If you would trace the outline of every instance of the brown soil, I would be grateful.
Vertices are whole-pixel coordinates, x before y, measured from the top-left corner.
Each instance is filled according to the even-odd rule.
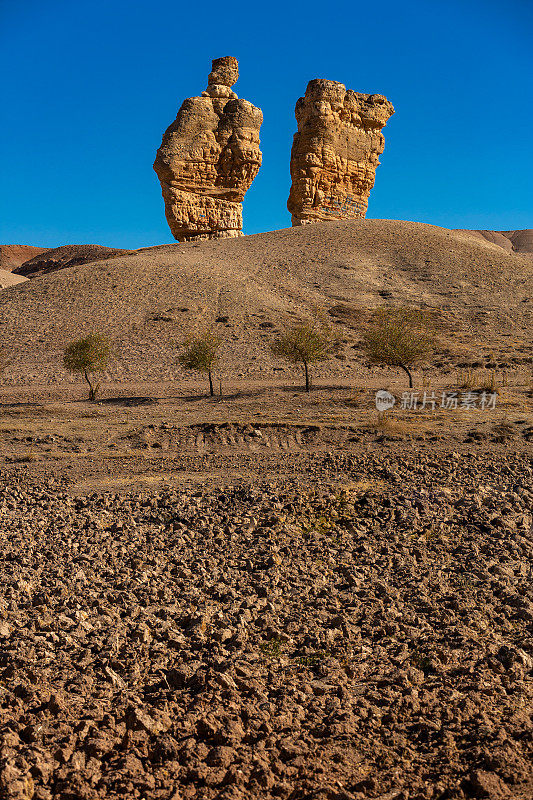
[[[520,253],[533,253],[533,229],[510,231],[503,232],[508,239],[510,239],[513,245],[513,251]]]
[[[404,410],[399,406],[407,381],[394,371],[375,368],[353,377],[356,381],[329,382],[312,375],[313,392],[303,392],[303,376],[297,368],[278,381],[245,380],[220,382],[215,375],[217,394],[221,387],[223,395],[209,398],[207,381],[194,378],[176,383],[102,384],[98,403],[87,403],[88,386],[82,384],[41,387],[4,387],[0,394],[0,462],[4,470],[32,481],[68,478],[73,492],[95,489],[132,489],[162,482],[222,485],[233,475],[251,481],[264,478],[305,477],[317,453],[357,453],[366,448],[379,453],[386,447],[418,452],[429,446],[455,450],[530,451],[533,439],[533,395],[527,372],[509,372],[505,387],[499,383],[495,410],[443,409],[439,398],[434,409]],[[422,378],[428,389],[420,389],[421,375],[415,374],[419,398],[457,389],[461,370],[448,378],[429,372]],[[378,420],[375,403],[375,389],[386,387],[399,399],[394,409]],[[476,388],[475,383],[458,391],[466,393]]]
[[[533,594],[531,586],[533,481],[531,409],[502,407],[497,413],[421,414],[396,412],[378,425],[370,401],[347,390],[324,387],[307,395],[278,386],[212,401],[197,394],[166,399],[145,385],[145,391],[90,404],[65,396],[38,403],[21,394],[3,398],[0,463],[2,563],[0,678],[1,793],[17,800],[99,800],[103,798],[239,800],[251,797],[332,800],[464,800],[470,798],[529,800],[533,791]]]

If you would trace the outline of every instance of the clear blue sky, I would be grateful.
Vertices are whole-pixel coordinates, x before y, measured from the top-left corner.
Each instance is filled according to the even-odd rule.
[[[434,0],[319,2],[184,2],[167,0],[0,0],[0,72],[3,88],[0,131],[0,243],[25,243],[52,247],[67,243],[91,243],[134,248],[173,241],[164,217],[160,187],[151,166],[163,132],[172,121],[183,99],[204,90],[212,58],[231,54],[239,59],[241,76],[234,90],[264,110],[262,133],[263,166],[245,200],[245,232],[253,233],[291,226],[286,204],[289,187],[289,154],[295,126],[294,105],[311,78],[322,77],[340,81],[356,91],[385,93],[397,110],[385,129],[386,143],[367,217],[414,220],[450,227],[502,229],[533,228],[533,3],[529,0]]]

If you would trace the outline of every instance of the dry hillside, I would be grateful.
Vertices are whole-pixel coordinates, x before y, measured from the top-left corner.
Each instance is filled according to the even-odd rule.
[[[0,269],[10,272],[17,268],[27,261],[45,252],[46,248],[35,247],[28,245],[0,245]]]
[[[109,377],[120,381],[140,378],[163,379],[177,374],[174,343],[201,323],[217,324],[227,336],[223,362],[235,374],[271,376],[273,364],[267,343],[281,323],[313,314],[317,308],[326,313],[345,342],[345,358],[322,367],[322,374],[349,375],[358,353],[354,349],[361,310],[381,304],[406,304],[439,309],[448,328],[447,349],[442,363],[451,365],[463,359],[489,359],[526,364],[531,356],[531,333],[533,329],[533,256],[504,252],[502,248],[461,231],[402,221],[358,220],[292,228],[235,239],[148,248],[125,255],[65,269],[0,293],[0,315],[3,345],[15,353],[16,368],[5,381],[64,380],[60,354],[67,341],[92,330],[105,331],[116,341],[117,355]]]

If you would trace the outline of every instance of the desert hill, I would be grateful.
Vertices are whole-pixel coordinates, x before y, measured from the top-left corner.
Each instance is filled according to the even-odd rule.
[[[13,286],[24,282],[28,279],[22,276],[12,274],[9,270],[0,269],[0,289],[4,289],[8,287]]]
[[[322,309],[345,339],[345,358],[323,366],[324,374],[351,374],[357,354],[352,345],[363,309],[381,304],[405,304],[439,309],[448,327],[449,363],[465,357],[525,363],[530,359],[533,324],[533,256],[511,253],[466,233],[413,222],[373,220],[357,220],[311,225],[232,239],[153,247],[69,268],[3,291],[0,295],[3,345],[17,354],[11,380],[64,380],[60,353],[67,342],[92,330],[105,331],[116,341],[117,355],[110,376],[117,380],[170,378],[180,373],[175,364],[175,343],[200,324],[216,324],[227,337],[223,361],[232,374],[272,375],[273,362],[267,344],[281,322],[302,318]]]
[[[6,271],[10,272],[17,268],[27,261],[45,252],[48,249],[27,245],[0,245],[0,269]]]
[[[513,250],[519,253],[533,253],[533,229],[525,229],[527,230],[508,231],[503,234],[509,239],[510,239],[513,245]]]
[[[60,269],[127,254],[134,251],[106,247],[98,245],[66,245],[37,253],[13,270],[16,274],[31,278],[37,277]]]
[[[509,253],[513,252],[527,254],[533,254],[533,229],[510,231],[470,230],[461,230],[459,232],[468,233],[477,238],[497,245]]]

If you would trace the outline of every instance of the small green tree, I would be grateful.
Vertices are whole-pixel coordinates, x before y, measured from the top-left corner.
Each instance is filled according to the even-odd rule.
[[[409,387],[413,387],[412,369],[435,354],[436,339],[431,320],[427,313],[417,309],[388,307],[377,309],[372,315],[362,338],[362,349],[371,363],[401,368],[408,375]]]
[[[303,365],[305,374],[305,391],[310,392],[310,380],[309,369],[310,365],[327,359],[338,351],[339,343],[332,335],[328,327],[309,322],[305,322],[290,328],[277,339],[271,343],[271,350],[274,356],[284,359],[290,363]]]
[[[187,349],[178,357],[178,362],[184,369],[207,373],[209,381],[210,397],[214,396],[213,375],[213,371],[218,361],[218,351],[223,341],[222,337],[209,331],[207,331],[187,340],[183,346]]]
[[[78,372],[82,373],[89,386],[89,401],[95,401],[100,385],[91,379],[91,374],[103,371],[107,368],[111,352],[111,343],[105,336],[98,334],[91,334],[86,337],[71,343],[65,348],[63,362],[66,369],[71,372]]]

